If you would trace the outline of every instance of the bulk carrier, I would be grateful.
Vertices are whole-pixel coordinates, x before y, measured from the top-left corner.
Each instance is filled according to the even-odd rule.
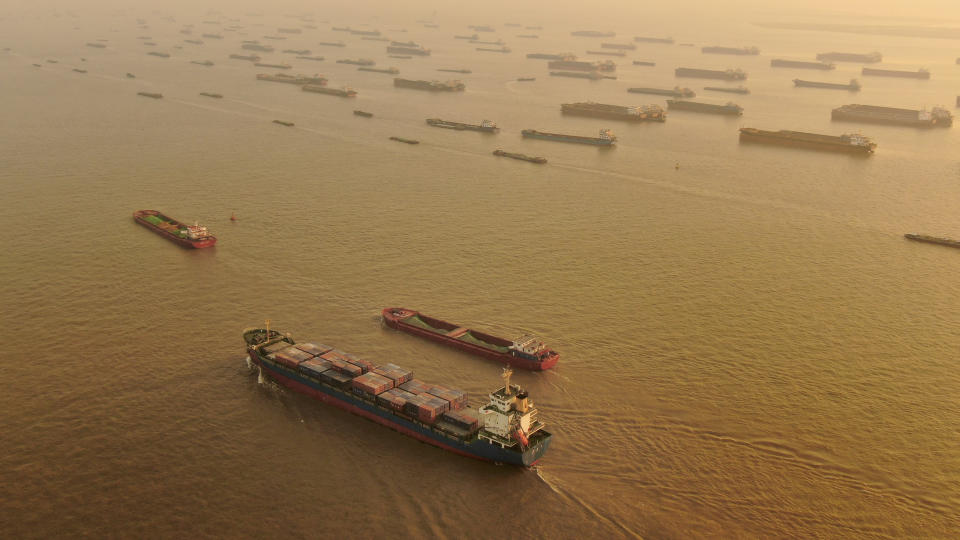
[[[816,60],[827,61],[849,62],[860,63],[878,63],[882,61],[882,56],[880,52],[875,52],[863,54],[855,53],[833,52],[828,52],[826,53],[820,53],[816,55]]]
[[[666,114],[662,107],[656,105],[634,106],[627,106],[613,105],[590,102],[579,102],[561,104],[561,114],[595,117],[632,121],[648,121],[665,122]]]
[[[400,88],[407,88],[431,91],[447,91],[452,92],[465,90],[465,84],[458,80],[454,80],[445,82],[418,80],[411,80],[399,78],[394,78],[394,86]]]
[[[859,134],[844,134],[840,136],[834,136],[785,130],[775,131],[768,131],[751,128],[740,128],[739,142],[773,144],[787,146],[792,146],[818,150],[836,151],[872,155],[877,145],[869,138]]]
[[[852,78],[848,84],[844,84],[823,82],[794,79],[793,81],[796,87],[808,87],[815,88],[836,89],[852,91],[858,91],[861,89],[861,85],[858,80]]]
[[[847,104],[832,110],[831,120],[849,121],[918,127],[952,127],[953,115],[943,107],[934,107],[930,110],[917,110],[856,104]]]
[[[671,37],[664,38],[652,37],[638,36],[633,37],[634,42],[649,43],[653,43],[674,44],[675,40]]]
[[[560,142],[576,143],[607,147],[612,147],[618,138],[608,129],[601,129],[598,137],[588,137],[573,135],[542,132],[535,130],[526,129],[521,132],[522,136],[526,138],[532,138]]]
[[[206,227],[196,224],[192,226],[182,223],[155,210],[141,210],[133,213],[134,220],[154,232],[184,247],[197,248],[205,248],[214,246],[217,241],[215,236],[210,235]]]
[[[288,388],[372,421],[431,445],[465,456],[487,461],[522,466],[533,466],[544,456],[552,439],[528,394],[518,385],[510,384],[511,371],[506,367],[503,374],[504,386],[489,394],[489,402],[475,409],[468,408],[463,392],[413,379],[412,371],[392,364],[378,366],[328,346],[312,343],[297,343],[288,335],[267,328],[247,328],[242,334],[250,362],[258,366],[261,372]]]
[[[393,307],[383,309],[382,314],[385,323],[392,328],[447,345],[460,350],[504,363],[517,368],[531,370],[543,370],[555,367],[560,355],[532,336],[524,336],[514,341],[471,330],[453,323],[430,317],[413,310]]]
[[[869,76],[878,76],[903,78],[930,79],[930,74],[928,70],[922,68],[915,71],[897,70],[870,68],[864,67],[862,70],[862,75]]]
[[[745,72],[739,69],[714,70],[681,67],[675,69],[675,77],[701,78],[729,80],[744,80],[748,77]]]
[[[743,108],[736,104],[731,102],[723,105],[690,101],[667,99],[668,109],[684,110],[698,112],[727,115],[734,115],[738,116],[743,114]]]
[[[827,70],[833,70],[836,68],[835,64],[826,62],[820,62],[804,61],[781,59],[772,59],[770,63],[771,67],[780,67],[804,69]]]
[[[490,133],[496,133],[500,131],[499,127],[493,122],[488,120],[484,120],[479,124],[470,124],[443,120],[435,118],[426,119],[426,123],[431,126],[435,127],[458,130],[469,130]]]

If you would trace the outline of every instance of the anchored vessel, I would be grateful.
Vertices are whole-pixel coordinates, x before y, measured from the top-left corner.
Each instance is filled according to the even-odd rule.
[[[628,88],[627,91],[631,93],[635,93],[655,95],[664,95],[674,97],[681,97],[690,98],[696,96],[695,92],[688,88],[682,88],[677,86],[672,89],[642,88],[644,87],[636,88]]]
[[[413,145],[418,144],[420,144],[418,140],[409,139],[395,136],[392,136],[388,139],[395,141]]]
[[[493,151],[493,155],[532,162],[532,163],[543,164],[547,163],[547,159],[543,157],[528,156],[524,154],[507,152],[498,148],[497,150]]]
[[[584,37],[615,37],[616,34],[613,32],[609,32],[586,30],[578,31],[571,32],[571,36]]]
[[[594,71],[611,72],[616,70],[616,64],[609,60],[602,62],[594,62],[571,60],[553,60],[548,63],[548,68],[562,70],[585,71]]]
[[[837,151],[864,154],[872,154],[877,146],[871,139],[859,134],[846,134],[839,136],[834,136],[785,130],[775,131],[768,131],[751,128],[740,128],[739,142],[749,142],[801,147],[819,150]]]
[[[781,67],[807,69],[826,70],[832,70],[836,68],[835,64],[826,62],[816,62],[781,59],[772,59],[770,63],[771,67]]]
[[[722,105],[688,101],[667,99],[668,109],[674,109],[717,114],[730,115],[742,115],[743,108],[733,102]]]
[[[399,78],[394,78],[394,87],[417,89],[431,91],[461,91],[465,90],[465,84],[460,81],[449,81],[445,82],[418,80],[411,80]]]
[[[744,86],[732,87],[711,87],[704,87],[704,90],[722,92],[728,93],[743,94],[750,94],[750,90]]]
[[[612,56],[625,57],[626,53],[622,51],[593,51],[589,50],[585,52],[588,54],[593,55]]]
[[[243,43],[241,46],[242,49],[255,51],[260,52],[273,52],[274,48],[270,46],[263,45],[256,43]]]
[[[832,110],[832,120],[842,120],[882,124],[901,125],[920,127],[952,127],[953,115],[943,107],[934,107],[930,110],[917,110],[867,105],[855,104],[847,104]]]
[[[605,76],[596,71],[588,72],[553,71],[549,71],[549,75],[553,76],[573,78],[580,78],[594,80],[598,80],[608,78],[616,78]]]
[[[820,53],[816,55],[816,60],[829,61],[865,63],[877,63],[882,61],[882,56],[880,52],[875,52],[863,54],[855,53],[833,52],[828,52],[826,53]]]
[[[859,91],[861,88],[859,81],[852,78],[848,84],[842,84],[794,79],[793,81],[796,87],[802,87],[820,88],[833,89],[837,89],[853,91]]]
[[[666,114],[662,107],[656,105],[634,106],[625,106],[605,104],[589,102],[561,104],[561,112],[565,114],[633,121],[650,121],[665,122]]]
[[[921,234],[909,233],[904,235],[905,238],[916,241],[941,245],[957,248],[960,248],[960,241],[941,237],[937,237]]]
[[[293,67],[288,64],[275,64],[257,62],[253,64],[258,67],[264,67],[276,69],[290,69]]]
[[[532,370],[544,370],[555,366],[560,355],[531,336],[525,336],[513,341],[468,329],[453,323],[430,317],[413,310],[393,307],[384,309],[382,313],[385,323],[390,327],[465,351],[502,362],[518,368]]]
[[[251,55],[231,54],[228,58],[234,59],[250,61],[254,62],[258,62],[262,58],[257,55]]]
[[[276,119],[272,121],[273,123],[287,127],[293,127],[295,124],[293,122],[278,120],[276,120]]]
[[[152,51],[147,53],[147,55],[156,56],[156,57],[165,58],[169,58],[170,54],[162,52]]]
[[[345,43],[341,41],[336,41],[338,42],[318,42],[318,45],[325,46],[341,47],[345,47]]]
[[[303,85],[301,90],[316,93],[332,95],[343,97],[354,97],[358,94],[356,91],[348,88],[328,88],[324,86],[309,84]]]
[[[930,74],[928,70],[922,68],[915,71],[895,70],[872,68],[863,67],[862,70],[862,74],[866,76],[875,76],[896,77],[905,78],[930,79]]]
[[[155,99],[160,99],[164,97],[161,93],[145,92],[142,91],[137,93],[138,95]]]
[[[311,76],[299,75],[289,75],[282,73],[278,73],[273,75],[267,74],[259,74],[256,76],[257,80],[283,83],[299,85],[311,84],[314,85],[326,85],[327,79],[318,75]]]
[[[746,73],[739,69],[714,70],[681,67],[675,69],[675,76],[680,77],[702,78],[730,80],[744,80],[748,77]]]
[[[399,69],[393,67],[385,68],[357,67],[358,71],[363,71],[381,73],[390,74],[394,75],[399,73]]]
[[[443,120],[435,118],[425,120],[427,124],[435,127],[458,130],[470,130],[491,133],[495,133],[499,132],[499,127],[493,122],[488,120],[484,120],[479,124],[470,124]]]
[[[521,132],[522,136],[526,138],[533,138],[553,141],[595,145],[600,146],[610,147],[614,145],[616,141],[616,136],[608,129],[601,129],[598,137],[588,137],[573,135],[542,132],[535,130],[526,129]]]
[[[409,46],[397,46],[391,45],[386,47],[386,52],[393,54],[409,55],[426,56],[430,56],[431,50],[418,46],[413,47]]]
[[[152,231],[184,247],[199,248],[205,248],[214,246],[217,240],[214,236],[210,235],[206,227],[196,224],[192,226],[184,224],[155,210],[141,210],[133,213],[133,217],[136,222],[148,228]]]
[[[503,370],[504,386],[490,394],[488,403],[475,409],[468,407],[463,392],[414,379],[411,371],[392,364],[379,366],[327,346],[313,343],[296,343],[290,336],[265,328],[249,328],[242,333],[249,359],[264,373],[286,387],[375,422],[439,448],[477,459],[522,466],[532,466],[545,454],[553,436],[547,431],[527,393],[518,385],[510,385],[510,369]]]
[[[656,66],[655,62],[649,61],[645,61],[636,60],[632,61],[633,65],[646,66]]]
[[[701,48],[702,53],[707,54],[720,54],[743,55],[759,55],[760,50],[756,47],[733,47],[711,46],[706,46]]]
[[[202,96],[218,99],[223,98],[223,95],[218,93],[200,92],[199,95]]]
[[[636,45],[631,43],[601,43],[601,48],[609,49],[624,50],[636,50]]]
[[[666,38],[648,37],[640,36],[636,36],[633,38],[635,42],[654,43],[659,43],[672,44],[675,42],[673,38],[670,37]]]
[[[191,61],[191,64],[201,65],[207,67],[213,66],[215,64],[211,61],[207,60],[203,61]]]
[[[467,69],[460,69],[442,68],[438,68],[437,71],[440,72],[449,72],[467,74],[471,74],[472,72],[471,70]]]
[[[362,66],[371,66],[375,65],[375,61],[368,59],[340,59],[335,61],[337,63],[344,64],[348,64]]]
[[[525,56],[531,59],[541,59],[562,61],[564,60],[568,61],[575,60],[576,56],[570,53],[551,54],[549,53],[530,53]]]
[[[368,112],[360,110],[354,110],[353,113],[354,115],[369,118],[373,116],[373,113]]]

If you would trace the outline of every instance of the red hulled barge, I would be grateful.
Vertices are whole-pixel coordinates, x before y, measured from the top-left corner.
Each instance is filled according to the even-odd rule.
[[[133,217],[136,222],[146,227],[152,231],[184,247],[195,248],[205,248],[214,246],[218,239],[209,233],[207,228],[198,224],[192,225],[187,225],[167,216],[156,210],[140,210],[133,213]]]

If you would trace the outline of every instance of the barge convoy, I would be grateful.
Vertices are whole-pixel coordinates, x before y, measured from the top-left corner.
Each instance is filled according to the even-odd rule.
[[[862,88],[861,85],[857,79],[851,79],[848,84],[830,83],[826,82],[812,81],[798,79],[794,79],[793,81],[796,87],[824,88],[827,89],[836,89],[852,91],[858,91]]]
[[[873,153],[877,145],[869,138],[859,134],[844,134],[840,136],[834,136],[785,130],[775,131],[768,131],[751,128],[741,128],[739,139],[741,143],[760,143],[799,147],[817,150],[822,150],[864,154],[868,155]]]
[[[245,328],[243,336],[250,362],[258,366],[262,374],[295,391],[372,421],[436,447],[475,459],[521,466],[532,466],[543,457],[552,439],[528,394],[518,385],[510,384],[511,370],[504,368],[502,387],[489,394],[489,402],[475,409],[468,407],[465,394],[460,391],[414,379],[412,371],[390,363],[379,366],[328,346],[314,343],[298,343],[289,336],[268,328]]]
[[[155,210],[140,210],[133,213],[134,220],[159,235],[184,247],[201,249],[214,246],[217,241],[216,237],[210,234],[206,227],[196,224],[192,226],[182,223]]]
[[[942,107],[934,107],[929,111],[924,109],[918,110],[857,104],[847,104],[832,110],[831,120],[849,121],[930,128],[928,127],[948,127],[952,126],[953,116],[949,111]]]
[[[742,115],[743,111],[742,107],[732,102],[723,105],[682,100],[667,99],[667,104],[669,109],[684,110],[688,111],[737,116]]]
[[[552,141],[596,145],[594,146],[611,147],[615,144],[617,137],[608,129],[601,129],[598,137],[587,137],[575,135],[560,134],[536,131],[538,130],[524,129],[521,133],[524,138],[532,138]]]
[[[434,127],[458,130],[469,130],[490,133],[496,133],[500,131],[499,127],[493,122],[488,120],[484,120],[479,124],[472,124],[449,121],[435,118],[426,119],[427,124]]]
[[[675,76],[679,77],[700,78],[730,80],[744,80],[748,77],[745,72],[739,69],[715,70],[691,68],[680,67],[675,69]]]
[[[946,238],[913,233],[904,234],[904,238],[911,240],[920,242],[936,244],[956,248],[960,248],[960,241]]]
[[[514,341],[479,332],[405,308],[392,307],[383,309],[382,313],[385,324],[392,328],[447,345],[466,352],[502,362],[516,368],[531,370],[544,370],[555,367],[560,355],[532,336],[524,336]]]
[[[665,122],[666,114],[662,107],[656,105],[634,106],[625,106],[605,104],[590,102],[578,102],[576,103],[566,103],[561,105],[562,114],[614,119],[632,121],[648,121]]]

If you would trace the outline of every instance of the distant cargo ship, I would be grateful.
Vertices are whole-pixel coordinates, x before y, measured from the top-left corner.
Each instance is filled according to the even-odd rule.
[[[513,367],[530,370],[544,370],[554,367],[559,359],[559,354],[531,336],[524,336],[514,341],[479,332],[445,321],[427,316],[417,311],[394,307],[384,309],[382,313],[384,321],[390,327],[421,337],[473,354],[498,361]]]
[[[550,133],[527,129],[521,132],[522,136],[526,138],[533,138],[553,141],[595,145],[609,147],[614,145],[617,139],[609,129],[601,129],[598,137],[588,137],[573,135]]]
[[[820,62],[804,61],[781,59],[772,59],[770,63],[771,67],[780,67],[804,69],[829,70],[835,69],[835,64],[826,62]]]
[[[498,149],[493,151],[493,155],[532,162],[532,163],[543,164],[547,163],[547,159],[543,157],[528,156],[524,154],[507,152],[503,150]]]
[[[700,78],[731,80],[744,80],[748,77],[746,73],[739,69],[714,70],[681,67],[675,69],[675,76],[679,77]]]
[[[616,34],[613,32],[608,32],[589,30],[583,30],[571,32],[571,35],[577,37],[615,37]]]
[[[325,59],[324,57],[320,56],[296,56],[297,59],[316,61],[324,61]]]
[[[742,55],[759,55],[760,51],[757,47],[734,47],[712,46],[706,46],[701,48],[701,52],[705,54],[719,54]]]
[[[497,48],[479,47],[475,51],[487,52],[508,53],[512,52],[510,48],[506,47]]]
[[[930,74],[928,70],[922,68],[915,71],[897,70],[870,68],[864,67],[862,70],[862,75],[869,76],[880,76],[905,78],[926,79],[930,79]]]
[[[210,234],[206,227],[196,224],[192,226],[184,224],[155,210],[141,210],[133,213],[133,217],[136,222],[146,227],[157,234],[184,247],[197,248],[205,248],[214,246],[218,240]]]
[[[451,81],[443,82],[435,81],[413,80],[394,78],[394,87],[417,89],[431,91],[465,91],[465,84],[460,81]]]
[[[397,46],[387,46],[386,51],[393,54],[413,55],[420,56],[430,56],[431,52],[429,49],[425,49],[421,47]]]
[[[852,91],[859,91],[861,88],[861,84],[855,79],[851,79],[848,84],[830,83],[826,82],[810,81],[798,79],[793,80],[795,86],[800,87],[822,88],[831,89],[838,89]]]
[[[308,49],[286,49],[282,51],[284,54],[305,55],[309,55],[312,51]]]
[[[440,72],[451,72],[455,73],[468,74],[472,73],[472,71],[468,69],[456,69],[442,68],[438,68],[437,71]]]
[[[632,121],[647,121],[666,122],[666,112],[659,105],[628,106],[613,105],[589,102],[579,102],[561,104],[561,114],[595,117]]]
[[[293,127],[295,124],[292,122],[284,121],[276,119],[272,121],[273,123],[287,127]]]
[[[335,62],[341,64],[346,64],[364,66],[371,66],[375,65],[375,61],[368,59],[340,59]]]
[[[350,34],[364,36],[380,36],[381,32],[378,30],[363,30],[351,29],[348,30]]]
[[[191,64],[202,65],[200,66],[210,67],[214,65],[215,64],[211,61],[207,60],[203,61],[191,61]]]
[[[857,134],[846,134],[839,136],[834,136],[785,130],[775,131],[768,131],[751,128],[741,128],[739,140],[743,142],[759,143],[801,147],[811,149],[866,154],[872,154],[877,146],[870,138]]]
[[[636,50],[636,45],[631,43],[601,43],[601,48],[609,49],[622,50]]]
[[[223,98],[223,95],[222,95],[218,93],[200,92],[198,95],[212,98],[219,99]]]
[[[634,65],[645,66],[656,66],[655,62],[649,61],[645,61],[635,60],[631,63]]]
[[[301,87],[303,91],[351,98],[357,95],[357,91],[347,88],[330,88],[319,85],[308,84]]]
[[[245,43],[241,45],[242,49],[255,51],[260,52],[274,52],[274,48],[270,46],[263,45],[255,43]]]
[[[393,67],[385,68],[360,67],[359,67],[358,66],[358,71],[376,72],[377,73],[393,74],[394,75],[399,73],[398,69]]]
[[[676,86],[672,89],[664,89],[640,87],[636,87],[628,88],[627,91],[631,93],[647,94],[652,95],[664,95],[674,97],[691,98],[696,96],[695,92],[688,88]]]
[[[455,34],[454,39],[468,40],[475,40],[479,39],[479,35],[475,33],[476,34],[468,35],[456,35]]]
[[[882,56],[880,52],[875,52],[863,54],[855,53],[833,52],[829,52],[825,53],[820,53],[816,55],[816,60],[829,61],[863,63],[878,63],[882,61]]]
[[[89,42],[85,44],[87,45],[85,46],[93,48],[98,48],[103,49],[101,48],[106,48],[106,45],[102,43],[93,42]]]
[[[299,75],[290,75],[282,73],[278,73],[276,74],[259,74],[256,76],[257,80],[283,83],[299,85],[309,84],[318,85],[326,85],[327,79],[318,75],[311,76]]]
[[[146,92],[142,91],[137,93],[138,95],[155,99],[160,99],[164,96],[160,93]]]
[[[545,53],[530,53],[525,56],[531,59],[541,59],[563,61],[572,61],[576,59],[576,56],[570,53],[561,53],[557,54]]]
[[[160,52],[152,51],[147,53],[147,55],[164,58],[169,58],[171,54]]]
[[[345,47],[346,45],[345,43],[341,41],[333,42],[324,42],[322,41],[317,44],[321,46],[341,47]]]
[[[354,115],[368,118],[373,117],[373,113],[368,112],[360,110],[354,110],[353,113]]]
[[[609,60],[601,62],[596,62],[569,60],[553,60],[548,63],[548,68],[553,69],[571,71],[592,71],[611,72],[616,70],[616,64]]]
[[[711,86],[707,87],[704,87],[704,90],[738,94],[750,94],[750,90],[747,88],[742,86],[734,87],[716,87]]]
[[[580,72],[558,71],[550,71],[548,75],[552,76],[574,78],[581,78],[594,80],[598,80],[608,78],[595,71],[589,72]]]
[[[331,347],[314,343],[298,343],[289,336],[268,328],[250,328],[243,331],[246,351],[252,364],[257,365],[263,374],[291,389],[439,448],[475,459],[520,466],[532,466],[543,457],[552,439],[527,393],[518,385],[510,384],[511,371],[506,367],[503,374],[503,387],[489,394],[489,402],[476,409],[469,408],[464,392],[415,380],[412,371],[393,364],[377,365]]]
[[[920,127],[952,127],[953,115],[943,107],[934,107],[930,110],[917,110],[856,104],[847,104],[832,110],[832,120],[839,120]]]
[[[257,55],[249,55],[231,54],[228,58],[248,61],[257,62],[261,60],[261,57]]]
[[[276,64],[260,62],[255,62],[254,65],[258,67],[262,67],[276,69],[292,69],[292,65],[283,63],[281,64]]]
[[[495,41],[487,40],[483,40],[473,39],[468,42],[472,44],[493,45],[503,45],[505,44],[501,38]]]
[[[904,234],[905,238],[915,241],[927,243],[931,243],[956,248],[960,248],[960,241],[946,238],[913,233]]]
[[[467,130],[478,131],[488,133],[496,133],[500,131],[496,124],[493,122],[488,120],[484,120],[479,124],[470,124],[443,120],[435,118],[425,120],[427,124],[435,127],[458,130]]]
[[[635,42],[652,43],[657,43],[672,44],[676,41],[671,37],[664,38],[654,37],[636,36],[633,38]]]
[[[669,109],[673,109],[716,114],[729,115],[742,115],[744,109],[735,103],[728,103],[723,105],[707,103],[668,99],[667,104]]]
[[[413,145],[420,144],[418,140],[409,139],[395,136],[390,136],[389,139],[394,141],[401,142],[407,144]]]

